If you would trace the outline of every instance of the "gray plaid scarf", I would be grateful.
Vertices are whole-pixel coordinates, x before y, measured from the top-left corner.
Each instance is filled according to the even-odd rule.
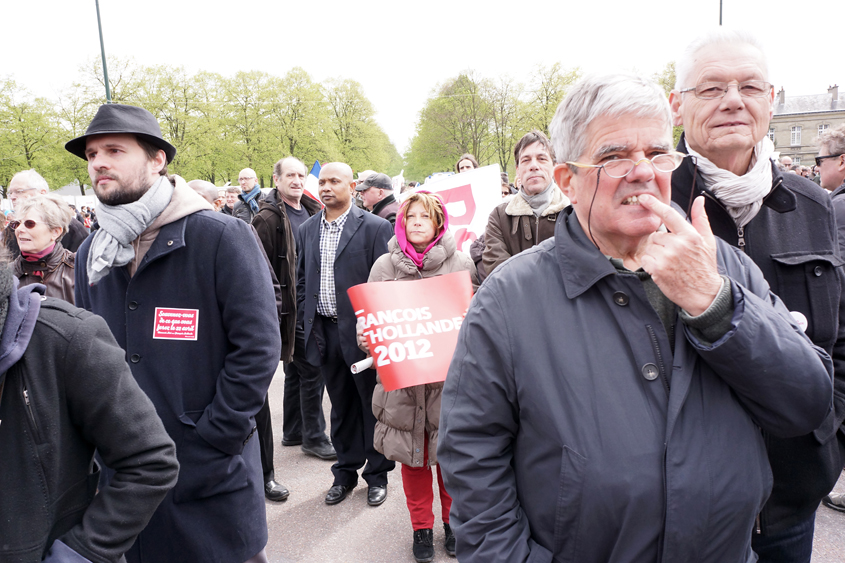
[[[100,228],[95,233],[91,242],[86,266],[89,284],[93,285],[109,274],[112,268],[123,266],[131,262],[135,255],[132,242],[140,236],[164,210],[171,200],[174,188],[167,177],[163,176],[152,185],[140,199],[132,203],[115,206],[100,204],[97,208],[97,215]]]

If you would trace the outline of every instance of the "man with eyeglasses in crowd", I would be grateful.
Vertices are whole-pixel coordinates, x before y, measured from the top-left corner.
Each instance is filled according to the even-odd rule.
[[[752,258],[807,336],[834,359],[834,407],[819,428],[802,436],[784,439],[763,429],[774,482],[771,496],[758,516],[752,534],[752,544],[762,563],[809,562],[812,551],[815,513],[821,499],[831,491],[843,468],[836,436],[845,415],[845,335],[842,330],[843,276],[830,197],[816,185],[799,175],[782,173],[772,160],[773,146],[766,134],[773,111],[774,90],[768,79],[767,61],[758,40],[748,34],[720,29],[691,42],[679,61],[675,88],[669,96],[675,125],[683,125],[684,131],[677,150],[691,155],[672,176],[672,200],[689,214],[694,198],[704,195],[705,208],[713,233]],[[761,366],[758,377],[770,377]]]
[[[809,433],[826,416],[831,401],[830,358],[793,325],[788,311],[772,293],[754,262],[711,234],[702,196],[693,205],[691,225],[671,206],[670,178],[685,156],[672,150],[671,114],[665,95],[658,85],[637,76],[612,75],[586,78],[566,96],[550,125],[555,156],[554,179],[572,203],[558,218],[553,237],[501,264],[479,288],[465,318],[443,391],[438,456],[447,489],[453,497],[451,516],[460,563],[572,561],[582,563],[672,562],[754,562],[749,531],[772,486],[760,427],[783,436]]]
[[[250,168],[246,168],[240,171],[238,181],[239,181],[242,193],[237,198],[241,201],[236,202],[232,215],[250,224],[255,216],[258,212],[260,203],[263,199],[261,189],[257,182],[257,176],[254,170]]]

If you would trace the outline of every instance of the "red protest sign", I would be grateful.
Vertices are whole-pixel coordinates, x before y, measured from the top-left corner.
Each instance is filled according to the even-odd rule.
[[[360,284],[347,290],[359,323],[363,325],[375,366],[386,391],[428,383],[444,381],[457,343],[458,332],[472,297],[472,285],[468,271],[419,280],[396,282],[391,281]]]

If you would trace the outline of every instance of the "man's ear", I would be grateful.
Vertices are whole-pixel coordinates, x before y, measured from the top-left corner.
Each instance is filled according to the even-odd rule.
[[[573,170],[566,164],[557,164],[554,168],[553,174],[555,182],[564,194],[569,198],[571,203],[576,203],[575,191],[572,184],[573,176]]]
[[[669,101],[672,114],[672,126],[682,126],[683,124],[680,108],[682,100],[682,94],[676,90],[672,90],[669,95]]]

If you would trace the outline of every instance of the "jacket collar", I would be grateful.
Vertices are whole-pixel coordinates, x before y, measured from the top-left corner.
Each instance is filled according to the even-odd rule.
[[[687,156],[681,165],[672,175],[672,199],[682,207],[684,213],[687,215],[693,198],[704,193],[717,202],[715,194],[705,187],[704,182],[698,172],[693,159],[695,157]],[[776,164],[772,161],[772,190],[763,200],[764,205],[779,213],[791,212],[797,208],[797,200],[794,194],[783,185],[783,175]],[[683,133],[675,150],[686,154],[685,137]],[[690,193],[695,179],[695,194]]]
[[[65,250],[61,243],[57,241],[51,253],[36,261],[28,261],[22,256],[14,262],[15,275],[28,274],[32,274],[35,272],[53,272],[65,258]]]
[[[392,203],[396,202],[395,196],[391,193],[383,199],[375,204],[373,207],[372,213],[377,215],[381,210]]]
[[[508,203],[505,209],[505,213],[510,216],[529,216],[534,214],[533,210],[521,195],[517,192]],[[569,200],[555,183],[551,203],[541,214],[541,216],[546,216],[560,212],[570,203]]]
[[[151,262],[176,250],[185,246],[185,233],[187,220],[192,214],[176,220],[161,227],[155,240],[141,262],[138,266],[135,273],[136,276]]]
[[[845,182],[842,182],[844,183],[837,188],[837,189],[830,193],[830,197],[832,198],[841,194],[845,193]]]
[[[583,231],[573,208],[569,207],[563,211],[556,223],[555,230],[555,247],[567,297],[573,299],[579,296],[600,280],[607,276],[616,274],[615,268],[611,263],[590,240]]]
[[[343,250],[363,222],[364,212],[352,202],[348,217],[344,225],[335,255],[335,261],[340,256]],[[319,244],[315,245],[319,253]]]
[[[277,215],[282,216],[286,214],[284,210],[284,201],[280,196],[277,188],[274,188],[266,195],[264,199],[259,202],[259,210],[268,209],[274,211]],[[322,204],[317,201],[308,195],[303,194],[300,200],[300,204],[308,213],[311,217],[322,209]]]

